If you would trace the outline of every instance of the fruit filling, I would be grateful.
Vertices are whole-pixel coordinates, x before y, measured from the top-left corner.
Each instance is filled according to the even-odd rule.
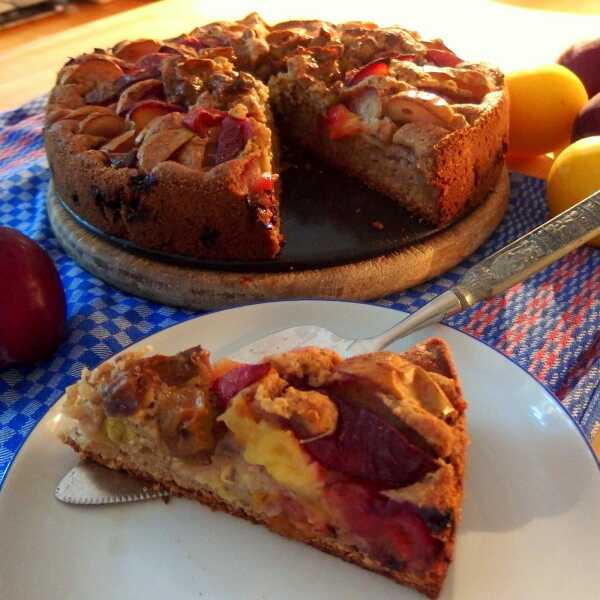
[[[436,465],[433,457],[410,441],[405,433],[379,416],[360,406],[356,406],[345,398],[343,392],[333,392],[328,395],[337,407],[339,416],[337,429],[330,435],[308,442],[304,446],[314,459],[327,468],[356,480],[366,481],[382,488],[395,488],[405,486],[420,480],[429,472],[435,469]]]
[[[395,569],[401,568],[404,563],[411,570],[421,571],[427,568],[440,552],[442,544],[441,540],[435,536],[416,506],[409,502],[397,502],[378,493],[376,488],[354,482],[335,483],[327,489],[326,496],[328,502],[339,510],[342,518],[355,533],[365,539],[371,553],[374,558]]]
[[[402,497],[397,500],[384,494],[389,490],[410,489],[413,484],[422,485],[429,475],[441,467],[440,458],[433,449],[435,445],[405,423],[383,416],[388,408],[378,413],[367,408],[383,390],[405,403],[418,402],[422,412],[443,423],[456,417],[456,410],[434,378],[429,377],[426,371],[408,362],[390,367],[387,355],[374,355],[339,363],[336,356],[331,362],[339,365],[323,373],[315,386],[309,384],[302,366],[298,366],[301,351],[278,356],[270,363],[236,366],[217,380],[213,387],[217,393],[219,406],[226,409],[218,420],[225,422],[245,449],[246,459],[262,465],[280,482],[298,492],[311,490],[307,497],[318,497],[336,537],[354,540],[376,560],[397,570],[404,565],[413,570],[424,570],[439,557],[443,536],[449,532],[453,521],[435,507],[424,507]],[[280,448],[277,460],[263,458],[273,446]],[[348,376],[348,372],[359,373],[363,380]],[[386,380],[385,369],[392,373]]]

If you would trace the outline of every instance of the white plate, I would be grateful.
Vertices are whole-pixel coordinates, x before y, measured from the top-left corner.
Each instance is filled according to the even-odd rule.
[[[8,600],[172,600],[187,599],[220,600],[341,599],[348,600],[405,599],[422,597],[379,576],[230,516],[213,512],[192,501],[178,500],[96,508],[65,506],[52,497],[57,482],[76,461],[74,454],[55,439],[50,430],[52,409],[30,436],[13,465],[0,496],[0,598]],[[460,528],[456,553],[442,597],[460,599],[597,599],[600,531],[600,480],[597,463],[580,433],[558,402],[528,374],[491,348],[448,327],[437,326],[395,346],[399,350],[430,334],[444,337],[452,347],[470,404],[469,425],[471,440],[464,519]],[[136,345],[151,343],[158,352],[172,353],[201,342],[218,357],[262,335],[293,325],[320,324],[346,337],[372,335],[394,324],[401,315],[392,309],[341,302],[302,301],[255,305],[207,315],[167,329]]]

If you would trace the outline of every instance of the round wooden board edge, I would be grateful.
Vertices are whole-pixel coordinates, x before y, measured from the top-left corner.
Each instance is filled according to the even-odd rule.
[[[510,193],[509,172],[504,168],[495,186],[483,203],[469,215],[452,226],[436,235],[392,253],[360,262],[326,268],[278,273],[245,273],[205,270],[162,262],[129,252],[102,239],[78,224],[63,208],[51,181],[48,192],[47,209],[52,230],[65,251],[81,266],[95,276],[122,290],[158,303],[200,310],[220,308],[261,301],[301,298],[340,299],[359,301],[374,299],[418,285],[451,269],[480,247],[501,222],[507,209]]]

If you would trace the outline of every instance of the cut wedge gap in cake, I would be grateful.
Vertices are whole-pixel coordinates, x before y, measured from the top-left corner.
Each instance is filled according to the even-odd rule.
[[[211,365],[207,351],[197,346],[173,356],[152,355],[148,352],[128,352],[82,375],[81,381],[68,389],[61,408],[58,430],[60,437],[83,456],[108,467],[123,470],[186,497],[264,525],[286,537],[296,539],[412,587],[433,598],[439,594],[452,558],[457,525],[461,515],[466,440],[465,404],[452,360],[444,342],[433,338],[403,354],[380,352],[343,360],[335,352],[320,348],[303,348],[272,357],[253,365],[223,360]]]

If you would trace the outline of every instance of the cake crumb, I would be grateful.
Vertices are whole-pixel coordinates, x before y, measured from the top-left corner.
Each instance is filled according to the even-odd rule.
[[[240,103],[236,103],[228,112],[229,116],[239,119],[245,119],[248,114],[248,110],[246,106]]]

